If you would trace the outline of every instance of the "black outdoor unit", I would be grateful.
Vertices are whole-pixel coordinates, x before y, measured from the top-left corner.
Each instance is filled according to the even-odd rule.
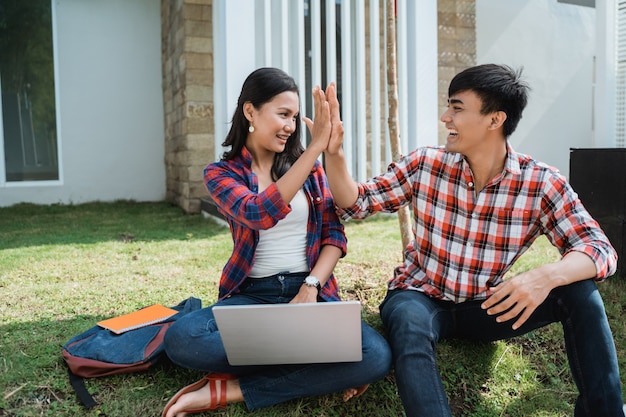
[[[599,223],[618,253],[618,275],[626,278],[626,148],[570,148],[570,183],[586,208]]]

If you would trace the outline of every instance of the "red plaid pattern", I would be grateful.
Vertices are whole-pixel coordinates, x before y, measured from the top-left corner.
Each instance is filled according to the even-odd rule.
[[[258,231],[271,228],[292,210],[282,199],[274,183],[259,194],[257,176],[251,170],[252,158],[245,146],[241,156],[229,161],[221,161],[210,164],[204,169],[204,182],[211,197],[230,225],[234,245],[232,255],[222,271],[219,288],[219,300],[236,292],[251,270],[259,235]],[[334,209],[334,205],[323,168],[317,161],[303,187],[309,203],[309,220],[307,226],[307,241],[306,256],[310,268],[314,267],[323,245],[332,245],[340,248],[345,256],[347,248],[347,241],[343,227]],[[320,296],[327,300],[339,300],[337,281],[332,275],[320,292]]]
[[[538,236],[546,235],[563,256],[572,250],[588,254],[596,265],[596,279],[600,280],[616,272],[617,254],[598,224],[588,213],[567,181],[557,170],[515,151],[508,145],[508,155],[504,170],[476,195],[473,186],[473,177],[468,164],[461,154],[447,152],[441,147],[419,148],[399,161],[390,165],[387,172],[359,185],[359,197],[354,206],[337,212],[345,219],[366,217],[375,212],[394,212],[411,202],[413,211],[415,239],[405,248],[405,263],[398,267],[389,283],[389,289],[411,289],[423,291],[433,297],[458,302],[486,297],[488,283],[497,284],[514,263],[531,245]]]

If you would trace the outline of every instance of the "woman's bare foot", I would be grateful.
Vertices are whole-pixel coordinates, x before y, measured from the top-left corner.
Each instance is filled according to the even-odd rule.
[[[212,406],[212,399],[211,384],[208,383],[197,390],[183,394],[167,411],[164,417],[182,417],[187,416],[189,411],[194,410],[201,410]],[[244,401],[238,380],[232,379],[226,381],[226,403],[239,402]],[[222,395],[222,385],[218,382],[215,386],[214,398],[219,399]]]
[[[353,398],[359,397],[361,395],[366,391],[369,386],[369,384],[356,388],[351,388],[344,390],[343,395],[343,401],[346,402]]]

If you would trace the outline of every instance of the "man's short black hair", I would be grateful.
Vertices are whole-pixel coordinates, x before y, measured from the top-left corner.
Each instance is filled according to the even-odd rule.
[[[506,112],[507,118],[503,126],[503,134],[507,138],[514,132],[522,116],[523,111],[527,104],[529,87],[521,78],[522,69],[514,70],[507,65],[485,64],[469,68],[457,74],[451,81],[448,92],[448,98],[461,91],[473,91],[479,96],[482,102],[481,113],[488,114],[497,111]]]

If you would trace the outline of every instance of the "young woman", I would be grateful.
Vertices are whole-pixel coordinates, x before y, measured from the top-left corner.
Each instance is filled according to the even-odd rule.
[[[220,161],[207,166],[204,173],[205,183],[211,197],[230,224],[234,245],[233,252],[221,275],[217,305],[276,303],[330,302],[339,300],[337,283],[332,271],[346,251],[346,239],[343,227],[336,214],[324,172],[318,159],[328,144],[331,132],[330,110],[338,113],[338,103],[333,83],[324,91],[317,86],[313,92],[316,121],[303,117],[313,139],[305,151],[301,144],[299,121],[299,95],[295,80],[277,68],[261,68],[251,73],[244,82],[230,130],[222,146],[229,147]],[[212,306],[184,316],[168,330],[165,340],[166,352],[173,362],[183,367],[209,372],[205,378],[180,390],[165,407],[162,416],[171,417],[221,408],[232,402],[244,402],[250,411],[300,397],[321,395],[342,391],[344,400],[360,395],[370,383],[384,377],[390,369],[391,354],[386,340],[372,328],[362,322],[362,360],[358,362],[301,365],[229,366],[213,315]]]

